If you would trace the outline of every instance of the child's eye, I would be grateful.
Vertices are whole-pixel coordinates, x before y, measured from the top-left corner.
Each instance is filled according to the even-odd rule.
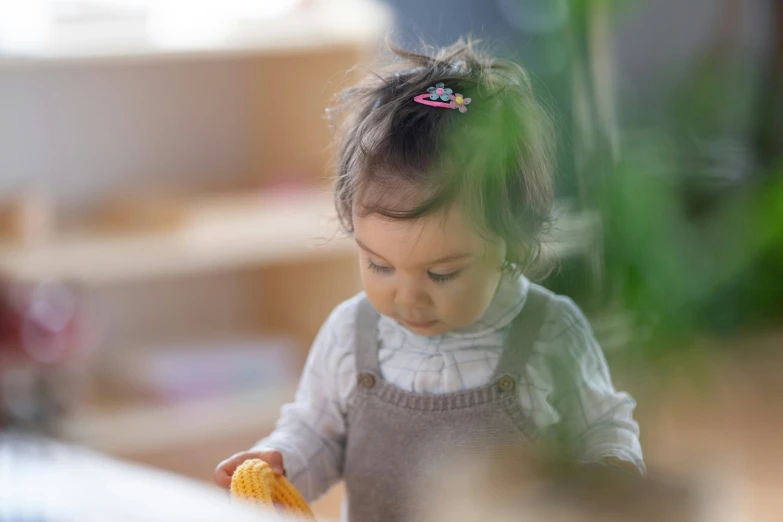
[[[371,261],[368,261],[368,268],[373,272],[379,274],[389,274],[393,272],[393,268],[379,265],[376,264]]]
[[[459,270],[446,274],[439,274],[428,272],[428,276],[433,282],[440,283],[445,283],[450,281],[456,278],[459,274],[461,270]]]

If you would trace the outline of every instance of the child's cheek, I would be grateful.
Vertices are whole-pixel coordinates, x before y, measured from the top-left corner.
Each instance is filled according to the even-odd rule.
[[[447,321],[455,328],[465,327],[480,319],[486,311],[495,293],[500,277],[500,272],[495,273],[491,272],[482,271],[465,278],[460,282],[455,281],[453,291],[445,298],[450,317]]]

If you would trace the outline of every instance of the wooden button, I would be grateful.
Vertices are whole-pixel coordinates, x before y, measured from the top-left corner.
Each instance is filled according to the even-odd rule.
[[[508,376],[504,376],[498,381],[498,385],[501,391],[505,392],[509,392],[514,390],[516,385],[515,381],[512,377]]]
[[[359,384],[365,388],[369,389],[374,387],[376,383],[376,379],[374,375],[368,373],[364,373],[359,376]]]

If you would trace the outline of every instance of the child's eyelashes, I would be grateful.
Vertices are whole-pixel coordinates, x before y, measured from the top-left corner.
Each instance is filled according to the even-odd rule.
[[[379,274],[387,275],[393,272],[393,268],[379,265],[376,264],[371,261],[368,261],[368,268],[373,272]]]
[[[447,274],[440,274],[427,271],[427,275],[434,283],[445,283],[450,281],[457,277],[462,270],[457,270]],[[394,268],[377,264],[368,259],[367,265],[369,270],[377,274],[384,275],[389,275],[394,272]]]
[[[428,272],[428,276],[433,282],[440,283],[445,283],[450,281],[456,278],[459,274],[461,270],[459,270],[446,274],[440,274]]]

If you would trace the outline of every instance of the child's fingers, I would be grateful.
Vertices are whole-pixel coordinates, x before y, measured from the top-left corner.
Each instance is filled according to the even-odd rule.
[[[244,461],[254,459],[259,459],[267,463],[272,470],[279,476],[285,474],[282,454],[278,451],[274,450],[268,450],[264,451],[247,452],[236,455],[242,459],[234,464],[234,469],[243,463]]]
[[[213,478],[217,485],[225,489],[230,489],[232,476],[237,467],[246,460],[245,454],[240,453],[234,455],[223,461],[216,467]]]
[[[223,468],[219,467],[215,469],[213,476],[214,482],[221,488],[226,490],[230,490],[232,474],[230,474]]]
[[[262,458],[278,476],[285,475],[283,460],[281,453],[276,451],[272,451],[264,454]]]
[[[279,476],[285,474],[282,455],[276,451],[268,451],[266,452],[242,452],[234,455],[223,461],[217,466],[213,475],[213,479],[218,486],[225,489],[230,489],[232,476],[237,468],[247,460],[254,459],[260,459],[268,463],[271,469]]]

